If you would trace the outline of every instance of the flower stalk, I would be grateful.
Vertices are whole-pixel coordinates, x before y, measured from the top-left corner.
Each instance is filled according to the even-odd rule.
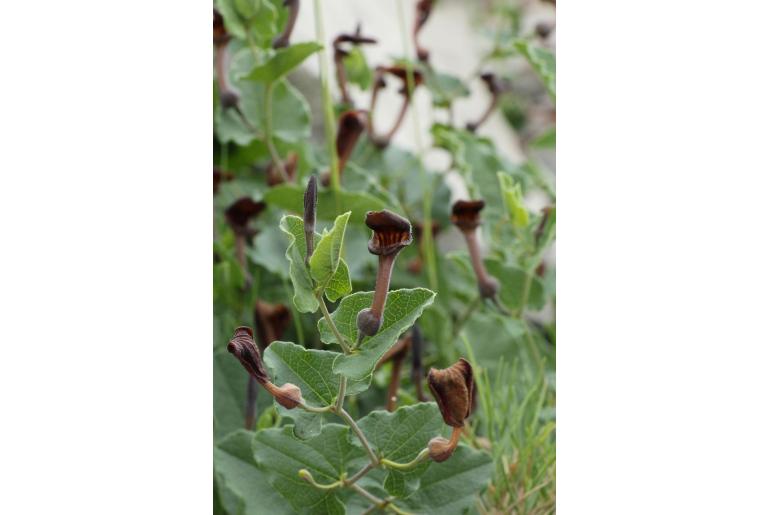
[[[273,48],[283,48],[288,46],[293,29],[295,25],[299,10],[299,0],[284,0],[283,5],[288,8],[289,12],[286,24],[282,33],[273,40]]]
[[[469,252],[472,266],[477,279],[477,283],[481,297],[487,299],[495,299],[500,287],[497,279],[489,275],[484,265],[476,229],[481,225],[480,213],[485,204],[483,200],[474,200],[470,201],[458,200],[453,204],[452,209],[451,222],[463,233]]]
[[[377,40],[373,38],[367,37],[361,35],[361,27],[359,23],[354,34],[341,34],[335,38],[333,42],[334,54],[334,61],[337,80],[343,103],[348,105],[353,106],[353,102],[348,92],[347,79],[344,64],[344,60],[350,53],[350,49],[345,47],[349,44],[352,48],[362,44],[376,44]]]

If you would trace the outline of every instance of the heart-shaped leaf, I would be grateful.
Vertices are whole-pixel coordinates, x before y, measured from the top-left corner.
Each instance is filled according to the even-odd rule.
[[[396,341],[401,334],[411,327],[426,307],[432,304],[436,294],[430,290],[422,288],[389,291],[383,315],[383,322],[378,332],[373,337],[366,337],[351,355],[342,355],[334,362],[334,372],[344,375],[353,380],[363,380],[372,373],[377,362]],[[357,292],[342,299],[338,307],[330,316],[342,335],[354,342],[357,338],[356,319],[358,312],[371,305],[374,292]],[[322,341],[329,344],[336,343],[336,338],[324,319],[319,319],[318,326]]]
[[[341,256],[346,226],[350,215],[349,211],[337,217],[331,230],[322,235],[310,259],[310,273],[316,284],[317,291],[325,291],[328,284],[336,274]],[[341,290],[345,290],[346,286],[343,284],[345,277],[337,277],[334,294],[338,298]],[[349,276],[345,274],[347,278],[347,290],[343,294],[348,293],[350,289]]]
[[[351,212],[350,223],[364,224],[366,212],[372,210],[381,210],[388,207],[383,201],[369,194],[349,191],[338,190],[340,206]],[[303,213],[304,190],[301,186],[292,184],[283,184],[272,188],[265,193],[264,200],[268,203],[289,211]],[[317,218],[323,220],[334,220],[339,213],[336,208],[336,198],[333,190],[329,189],[318,190],[318,203]]]
[[[264,63],[256,67],[248,74],[247,78],[255,81],[270,82],[274,82],[281,79],[293,69],[300,65],[305,59],[322,48],[322,46],[314,42],[306,42],[292,45],[288,47],[277,50],[275,54]]]

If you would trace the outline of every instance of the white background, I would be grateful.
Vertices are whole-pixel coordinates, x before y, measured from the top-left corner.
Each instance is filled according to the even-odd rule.
[[[764,2],[661,1],[631,2],[584,0],[558,6],[558,329],[558,508],[562,514],[699,513],[769,513],[770,357],[768,331],[768,228],[770,79],[767,66],[769,9]],[[3,513],[41,513],[209,513],[211,509],[211,98],[210,2],[13,2],[3,10],[2,139],[0,306],[0,466]]]

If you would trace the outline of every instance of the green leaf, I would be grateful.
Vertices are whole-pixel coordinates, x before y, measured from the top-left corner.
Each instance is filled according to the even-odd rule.
[[[340,377],[332,372],[333,363],[340,353],[329,351],[308,349],[289,342],[275,341],[265,350],[264,359],[271,371],[274,383],[278,385],[292,383],[300,388],[306,404],[316,407],[323,407],[333,404],[338,394]],[[277,406],[281,415],[295,420],[294,432],[297,437],[305,439],[317,435],[321,429],[322,415],[298,409],[287,410]],[[354,395],[366,390],[368,386],[368,381],[350,381],[345,395]]]
[[[418,514],[433,515],[461,515],[469,512],[475,501],[476,495],[480,493],[488,483],[493,469],[491,458],[484,452],[473,450],[466,446],[461,444],[447,461],[441,463],[431,462],[420,479],[419,489],[404,502],[410,510]]]
[[[534,148],[554,148],[556,145],[556,128],[552,128],[547,130],[542,134],[536,138],[531,142],[530,146]]]
[[[337,424],[326,424],[319,436],[306,440],[294,438],[292,426],[263,430],[256,433],[252,447],[256,461],[268,474],[270,484],[291,506],[297,512],[322,515],[331,514],[345,514],[345,509],[342,498],[350,492],[337,489],[328,491],[317,489],[299,477],[299,470],[307,469],[318,483],[329,484],[338,480],[343,473],[352,472],[350,464],[359,462],[364,453],[362,449],[351,444],[348,427]]]
[[[286,239],[282,230],[278,227],[272,225],[260,231],[260,232],[253,241],[253,245],[247,251],[248,255],[253,262],[260,265],[270,272],[284,278],[288,277],[285,257]]]
[[[373,411],[357,422],[358,424],[379,455],[389,460],[401,463],[410,462],[426,447],[430,439],[440,435],[444,426],[442,417],[435,403],[421,403],[410,406],[399,407],[395,412]],[[407,472],[389,469],[384,485],[387,492],[392,495],[404,498],[417,487],[419,478],[428,466],[427,462]]]
[[[553,53],[526,40],[519,40],[514,43],[515,48],[524,56],[544,83],[546,88],[552,99],[555,99],[555,94],[556,66],[555,57]]]
[[[287,515],[292,513],[285,501],[268,482],[267,476],[263,471],[259,470],[253,456],[252,448],[253,432],[241,429],[229,435],[214,448],[214,471],[217,489],[224,508],[229,515]]]
[[[530,283],[528,297],[527,307],[536,310],[542,309],[545,304],[545,300],[542,280],[534,274],[529,274],[520,268],[510,265],[504,264],[495,259],[485,259],[485,265],[489,273],[497,278],[500,282],[500,300],[511,309],[515,310],[521,307],[528,274],[530,277]]]
[[[355,351],[349,355],[341,355],[334,363],[334,372],[341,374],[353,380],[362,380],[371,375],[377,362],[396,341],[401,334],[411,327],[426,307],[432,304],[436,294],[430,290],[423,288],[391,290],[387,297],[381,329],[372,337],[366,337]],[[338,307],[330,316],[342,335],[354,342],[357,338],[356,318],[359,311],[371,305],[374,292],[357,292],[342,299]],[[328,344],[336,342],[336,338],[324,319],[319,319],[318,326],[322,341]]]
[[[328,283],[325,290],[325,295],[331,302],[335,302],[340,298],[352,291],[352,286],[348,266],[344,259],[340,259],[338,267],[336,271]]]
[[[317,285],[316,291],[323,292],[337,271],[342,251],[346,226],[350,215],[350,211],[340,215],[336,218],[331,231],[325,231],[317,245],[310,259],[310,272],[312,277]],[[339,292],[335,289],[334,296]]]
[[[304,262],[307,254],[303,219],[293,215],[284,215],[281,220],[279,226],[289,237],[290,242],[285,254],[290,264],[288,273],[295,291],[293,301],[298,311],[306,313],[315,313],[319,307],[318,300],[314,293],[314,285],[309,271]]]
[[[425,84],[432,95],[433,104],[438,107],[448,107],[456,99],[462,97],[467,97],[471,92],[464,83],[457,77],[452,75],[434,71],[431,67],[422,66],[421,69],[425,78]]]
[[[347,82],[359,86],[361,90],[368,90],[372,81],[372,73],[366,61],[363,51],[358,47],[354,46],[343,59],[343,64],[345,71]]]
[[[504,204],[507,208],[509,217],[513,227],[518,228],[526,227],[529,222],[529,213],[524,205],[524,202],[520,184],[514,182],[511,176],[503,172],[498,172],[497,174]]]
[[[314,42],[306,42],[292,45],[288,47],[277,50],[275,54],[264,63],[254,68],[248,76],[248,79],[263,82],[274,82],[281,79],[293,69],[298,66],[308,57],[319,50],[324,47]]]
[[[364,224],[366,212],[372,210],[381,210],[387,207],[383,201],[369,194],[339,190],[339,200],[342,207],[351,212],[351,223]],[[265,193],[264,200],[268,203],[289,211],[303,213],[304,188],[294,184],[283,184],[272,188]],[[336,201],[334,193],[331,189],[323,189],[318,191],[318,203],[317,218],[323,220],[333,220],[339,214],[336,209]]]

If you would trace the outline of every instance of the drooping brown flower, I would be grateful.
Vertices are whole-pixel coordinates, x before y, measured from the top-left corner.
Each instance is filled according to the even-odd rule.
[[[366,214],[365,223],[373,232],[372,236],[368,243],[369,252],[379,256],[378,271],[375,286],[374,296],[371,308],[364,309],[359,312],[357,318],[357,326],[361,335],[372,336],[379,330],[389,287],[392,270],[395,259],[400,250],[412,242],[411,226],[408,220],[387,210],[381,211],[371,211]]]
[[[243,326],[237,328],[232,338],[227,346],[228,351],[234,355],[241,363],[248,373],[261,384],[269,382],[269,377],[264,366],[258,349],[254,342],[252,329],[248,327]]]
[[[338,83],[342,96],[343,103],[352,106],[353,102],[349,95],[347,85],[347,79],[344,66],[344,58],[349,55],[350,51],[347,46],[356,46],[364,44],[376,44],[377,40],[373,38],[367,37],[361,35],[361,27],[359,23],[354,34],[341,34],[335,38],[333,42],[335,67]]]
[[[419,61],[427,62],[429,58],[429,51],[421,46],[418,41],[418,34],[429,18],[433,5],[433,0],[420,0],[416,5],[416,15],[415,24],[413,30],[413,39]]]
[[[231,37],[228,33],[226,29],[222,15],[215,9],[213,11],[213,39],[214,45],[219,46],[226,45],[229,41]]]
[[[418,70],[412,68],[411,73],[412,83],[410,88],[410,78],[409,70],[404,66],[397,65],[388,67],[378,66],[375,70],[370,107],[370,114],[367,129],[370,138],[374,145],[380,148],[386,147],[400,126],[406,113],[411,95],[414,89],[418,86],[424,83],[424,79],[423,74]],[[386,87],[385,75],[391,75],[401,80],[402,86],[399,92],[403,97],[402,104],[392,128],[384,136],[380,136],[375,133],[373,118],[376,104],[380,90]]]
[[[489,117],[494,111],[497,106],[501,94],[509,88],[493,73],[489,72],[485,72],[480,75],[480,79],[484,82],[491,96],[489,105],[484,112],[476,122],[470,122],[466,124],[466,129],[474,133]]]
[[[451,219],[452,223],[459,228],[464,235],[469,252],[472,266],[475,273],[480,294],[482,298],[495,299],[499,290],[499,281],[487,273],[481,254],[480,244],[475,230],[481,223],[480,213],[485,204],[483,200],[473,200],[469,201],[459,200],[453,204]]]
[[[299,0],[284,0],[283,5],[289,9],[289,13],[287,19],[283,32],[273,40],[273,48],[283,48],[288,46],[293,29],[298,15],[299,7]]]
[[[234,177],[232,173],[223,171],[215,166],[213,169],[213,194],[216,195],[219,190],[220,183],[229,181],[233,179]]]
[[[465,419],[470,415],[472,403],[474,385],[472,365],[461,357],[458,362],[447,368],[442,370],[431,368],[428,375],[428,385],[438,405],[445,423],[453,427],[463,427]]]
[[[254,380],[264,387],[276,400],[279,404],[288,409],[294,408],[303,402],[300,388],[290,383],[286,383],[279,387],[272,383],[264,366],[258,349],[254,342],[252,329],[245,327],[238,327],[235,332],[227,347],[228,351],[236,357]]]
[[[249,197],[243,197],[237,200],[226,209],[225,216],[228,223],[236,235],[243,236],[248,238],[252,237],[256,232],[249,227],[250,220],[256,217],[266,208],[266,204],[262,201],[256,202]]]
[[[368,121],[368,117],[366,111],[362,110],[353,110],[343,113],[339,118],[337,135],[336,140],[336,150],[338,158],[338,170],[341,177],[348,159],[352,153],[360,136],[365,129]],[[331,181],[331,175],[328,171],[322,175],[322,184],[327,187]]]

